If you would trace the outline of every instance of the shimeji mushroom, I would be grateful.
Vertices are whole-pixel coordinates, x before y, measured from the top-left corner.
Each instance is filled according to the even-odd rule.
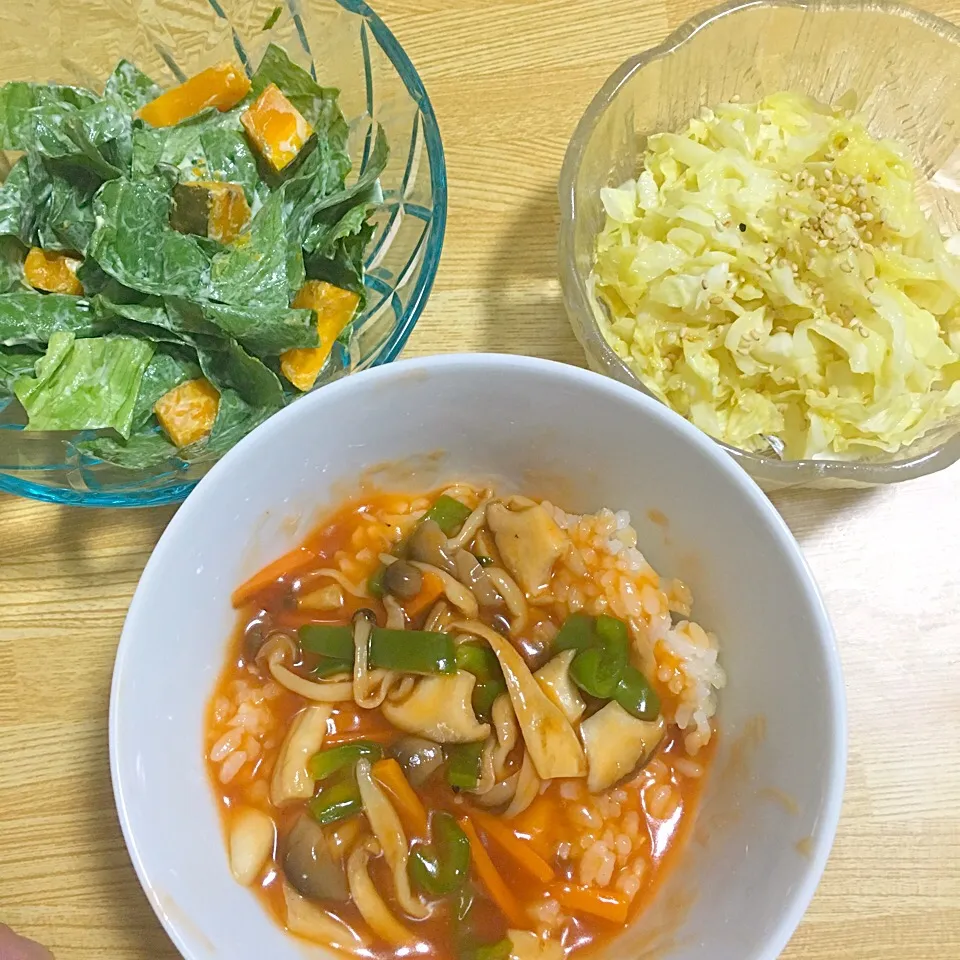
[[[575,731],[562,712],[546,695],[518,652],[508,640],[478,621],[455,622],[452,628],[476,635],[487,641],[497,656],[529,755],[541,779],[581,777],[587,774],[587,765],[583,749]]]
[[[654,721],[642,721],[630,714],[615,701],[611,701],[599,711],[581,723],[581,733],[586,751],[589,768],[587,787],[591,793],[601,792],[632,773],[648,759],[659,744],[665,734],[665,724],[661,715]]]
[[[408,915],[420,919],[428,915],[427,907],[421,899],[412,893],[407,868],[409,849],[404,829],[397,813],[372,775],[369,761],[361,758],[356,767],[356,776],[364,811],[373,832],[393,875],[397,902]]]
[[[321,749],[327,730],[327,723],[333,709],[324,703],[305,707],[294,719],[283,742],[271,781],[271,802],[277,806],[295,800],[306,800],[314,795],[315,781],[308,772],[308,760]]]
[[[534,594],[546,587],[550,580],[554,563],[568,547],[568,538],[544,508],[538,504],[511,511],[503,503],[493,502],[487,507],[487,522],[494,534],[496,546],[506,567],[528,594]]]
[[[287,880],[301,895],[310,899],[323,899],[346,901],[349,895],[346,877],[341,861],[334,851],[322,827],[308,813],[302,813],[297,820],[284,841],[282,862],[284,874]]]
[[[284,883],[283,892],[286,909],[286,924],[291,932],[330,947],[350,953],[356,951],[363,946],[363,940],[357,932],[325,910],[301,897],[290,884]]]
[[[553,658],[539,670],[534,675],[544,692],[561,711],[570,723],[576,723],[584,713],[585,704],[569,674],[570,665],[578,651],[573,648],[562,652]]]
[[[466,671],[459,671],[455,674],[428,676],[419,679],[408,696],[402,699],[389,698],[382,703],[381,712],[387,721],[404,732],[424,737],[438,743],[464,743],[485,740],[490,732],[489,724],[478,722],[472,706],[472,695],[476,679],[474,675]]]
[[[253,883],[260,875],[264,867],[273,854],[276,836],[275,824],[271,817],[262,811],[249,807],[241,807],[232,812],[228,834],[229,856],[231,871],[235,879],[245,886]]]
[[[415,935],[394,916],[380,895],[369,875],[367,867],[371,847],[375,848],[375,842],[368,838],[367,843],[358,845],[350,854],[347,865],[347,872],[351,896],[361,915],[372,930],[381,938],[394,946],[408,946],[416,942]]]

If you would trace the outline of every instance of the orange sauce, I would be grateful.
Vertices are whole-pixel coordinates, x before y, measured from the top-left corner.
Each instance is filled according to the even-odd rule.
[[[247,635],[252,631],[264,635],[275,627],[293,630],[306,623],[346,623],[359,607],[371,608],[381,625],[387,616],[380,600],[355,598],[346,593],[343,609],[329,612],[298,608],[295,597],[330,581],[315,571],[336,566],[339,558],[355,558],[366,548],[365,560],[356,562],[354,582],[363,582],[379,566],[378,553],[389,548],[370,543],[378,524],[389,529],[391,523],[376,519],[394,513],[409,503],[408,498],[385,494],[346,504],[306,538],[303,545],[317,554],[316,563],[262,589],[240,609],[228,659],[207,712],[208,775],[227,827],[230,810],[238,806],[258,807],[274,818],[281,839],[304,807],[299,802],[279,810],[269,801],[269,780],[285,731],[305,700],[283,689],[270,702],[276,734],[263,738],[261,754],[226,784],[220,781],[220,765],[209,760],[209,748],[223,730],[223,704],[234,699],[237,684],[262,685],[269,677],[255,676]],[[636,823],[632,861],[642,857],[645,864],[628,912],[632,920],[650,901],[689,831],[704,780],[691,774],[680,731],[670,729],[651,766],[660,771],[656,779],[644,770],[611,794],[620,797],[618,824]],[[575,849],[588,828],[575,825],[589,799],[582,781],[553,781],[516,819],[504,822],[556,872],[550,884],[537,880],[487,837],[484,846],[513,895],[527,908],[546,903],[558,883],[578,884],[576,857],[563,856],[565,844]],[[370,862],[371,876],[390,907],[418,936],[417,955],[445,960],[460,960],[456,937],[460,925],[451,915],[451,905],[445,902],[428,919],[416,922],[404,916],[392,898],[393,883],[381,857]],[[363,738],[387,744],[401,736],[377,711],[343,704],[333,710],[324,747]],[[555,932],[567,956],[607,942],[619,932],[619,926],[586,913],[564,911],[565,921]],[[503,938],[509,925],[474,875],[475,907],[470,919],[481,942],[492,943]],[[440,774],[416,790],[427,810],[447,810],[458,818],[477,808],[469,794],[455,794]],[[369,932],[354,904],[323,904],[329,910],[364,935],[365,946],[358,954],[381,960],[392,960],[401,954]],[[286,916],[281,875],[275,860],[255,889],[265,908],[283,926]],[[654,817],[650,811],[654,791],[667,783],[673,792],[669,811]],[[716,739],[696,756],[695,765],[707,769]],[[540,620],[551,615],[560,626],[560,611],[540,607]],[[410,626],[421,628],[425,613]],[[529,929],[537,930],[537,920],[531,919]]]

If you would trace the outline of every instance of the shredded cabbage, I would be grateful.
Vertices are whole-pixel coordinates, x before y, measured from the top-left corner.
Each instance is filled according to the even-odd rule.
[[[728,103],[704,112],[680,134],[664,133],[650,137],[639,177],[600,193],[607,220],[597,239],[592,289],[606,310],[598,310],[601,329],[615,351],[659,398],[710,434],[742,450],[776,453],[785,458],[854,458],[901,449],[960,409],[960,265],[918,205],[913,169],[894,143],[873,139],[847,108],[826,106],[796,93],[777,93],[755,104]]]

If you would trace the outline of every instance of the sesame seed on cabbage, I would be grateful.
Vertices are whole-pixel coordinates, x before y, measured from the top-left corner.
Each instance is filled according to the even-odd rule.
[[[601,329],[617,353],[658,397],[709,434],[745,451],[776,453],[785,458],[854,458],[898,450],[960,410],[960,267],[919,205],[912,166],[894,143],[873,139],[853,112],[792,93],[778,93],[755,104],[725,103],[693,120],[683,132],[650,136],[638,178],[600,192],[606,222],[597,238],[592,290],[604,306]]]

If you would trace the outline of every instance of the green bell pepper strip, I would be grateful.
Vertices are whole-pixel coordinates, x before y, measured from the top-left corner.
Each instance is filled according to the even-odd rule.
[[[373,629],[370,640],[369,657],[373,666],[389,670],[421,674],[456,674],[455,645],[452,636],[437,632],[406,630],[395,630],[377,627]]]
[[[488,645],[474,642],[465,642],[456,647],[456,664],[458,668],[474,674],[477,680],[472,697],[472,704],[476,715],[481,722],[489,722],[493,703],[507,689],[497,657]]]
[[[307,807],[312,817],[323,826],[341,821],[362,812],[363,806],[357,783],[351,778],[347,778],[322,789],[318,795],[308,802]]]
[[[483,746],[482,742],[469,743],[457,744],[447,749],[447,766],[446,775],[448,783],[456,789],[476,789],[481,776],[481,763]]]
[[[597,639],[600,644],[607,647],[613,646],[628,648],[629,638],[627,626],[623,621],[605,614],[600,614],[594,622],[594,628]]]
[[[412,882],[429,896],[447,896],[460,888],[469,874],[471,858],[469,840],[452,815],[441,810],[433,814],[431,820],[431,844],[415,846],[410,855],[408,867]]]
[[[320,663],[310,672],[316,677],[322,679],[338,674],[348,673],[349,675],[352,671],[352,663],[342,660],[327,657],[323,657]]]
[[[465,642],[457,646],[455,656],[456,664],[459,669],[465,670],[475,675],[479,682],[485,682],[495,679],[502,679],[502,672],[496,655],[486,643]]]
[[[369,642],[369,661],[371,666],[401,672],[423,674],[451,674],[456,672],[455,646],[452,637],[446,634],[426,631],[396,630],[374,627]],[[350,671],[354,660],[355,648],[352,627],[322,624],[307,624],[298,630],[301,646],[305,651],[348,663]]]
[[[660,711],[660,701],[656,692],[652,687],[647,679],[639,670],[628,664],[624,671],[613,695],[613,699],[626,711],[639,719],[650,721],[655,720]]]
[[[383,758],[383,749],[380,744],[372,741],[358,740],[352,742],[328,748],[313,755],[308,763],[308,771],[313,780],[324,780],[336,772],[348,768],[352,770],[360,758],[366,758],[373,763]]]
[[[478,946],[472,957],[472,960],[509,960],[512,949],[512,943],[509,938],[505,938],[497,942]]]
[[[573,613],[568,616],[552,643],[552,652],[557,653],[570,649],[581,651],[586,649],[595,643],[594,617],[581,613]]]
[[[434,520],[447,538],[455,535],[472,512],[470,508],[459,501],[446,495],[441,495],[423,516],[422,520]]]
[[[303,650],[326,657],[347,662],[352,665],[355,653],[355,648],[353,636],[353,628],[349,626],[324,624],[308,624],[301,627],[298,631],[299,640]]]
[[[384,579],[386,571],[386,566],[382,563],[372,575],[368,578],[367,585],[369,592],[374,596],[378,598],[382,598],[384,594]]]

